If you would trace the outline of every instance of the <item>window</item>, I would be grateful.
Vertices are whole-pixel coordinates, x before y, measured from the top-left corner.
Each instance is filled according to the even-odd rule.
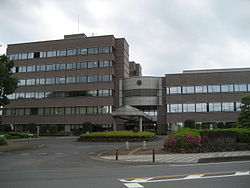
[[[19,68],[19,72],[26,72],[26,66],[20,66]]]
[[[79,69],[83,69],[87,68],[87,62],[77,62],[76,68]]]
[[[10,54],[9,56],[10,60],[18,60],[18,54]]]
[[[108,67],[112,66],[112,61],[106,60],[102,60],[104,61],[99,61],[99,67]]]
[[[195,112],[195,104],[183,104],[183,112]]]
[[[88,82],[97,82],[98,81],[97,76],[88,76],[87,78]]]
[[[220,112],[221,110],[221,103],[209,103],[209,112]]]
[[[40,58],[40,52],[34,52],[34,58]]]
[[[25,99],[25,93],[19,93],[18,98],[19,99]]]
[[[220,92],[220,85],[208,85],[208,92],[211,93]]]
[[[65,110],[65,114],[67,115],[71,115],[72,113],[72,108],[70,107],[66,107]]]
[[[170,94],[181,94],[182,92],[181,86],[177,87],[171,87],[169,88]]]
[[[207,93],[207,86],[195,86],[195,93]]]
[[[66,83],[76,83],[76,77],[66,77]]]
[[[207,112],[207,103],[196,103],[196,112]]]
[[[237,92],[241,92],[244,91],[242,92],[247,91],[247,85],[245,84],[235,84],[234,86],[234,90]]]
[[[76,69],[76,63],[75,62],[73,63],[69,63],[65,64],[67,65],[67,70],[74,69]]]
[[[53,113],[53,108],[44,108],[44,115],[52,115]]]
[[[54,114],[57,115],[64,115],[64,108],[60,107],[55,107],[54,110]]]
[[[66,80],[66,78],[64,77],[56,77],[56,84],[65,84]]]
[[[28,54],[26,53],[21,53],[23,54],[19,54],[19,59],[22,59],[23,60],[28,58]]]
[[[34,57],[34,53],[32,52],[33,53],[28,53],[28,59],[33,59]]]
[[[30,115],[38,115],[38,108],[31,108],[30,111]]]
[[[66,56],[66,50],[58,50],[57,52],[57,56]]]
[[[34,65],[32,66],[27,66],[27,72],[35,72],[36,70],[36,66]]]
[[[27,85],[35,85],[35,79],[27,79],[26,84]]]
[[[26,95],[27,100],[28,99],[33,98],[35,98],[35,93],[33,92],[27,92]]]
[[[97,90],[88,90],[87,92],[87,96],[97,96]]]
[[[45,83],[45,78],[40,78],[36,79],[36,85],[44,85]]]
[[[50,57],[56,57],[57,53],[56,51],[47,51],[47,55],[48,59]]]
[[[182,89],[183,93],[194,93],[194,86],[183,86]]]
[[[82,49],[78,49],[78,54],[81,55],[87,55],[87,48],[80,48]]]
[[[221,85],[221,92],[233,92],[234,91],[234,87],[233,84],[229,84],[231,85]]]
[[[65,70],[66,68],[66,64],[56,64],[55,67],[56,65],[56,70]]]
[[[182,112],[182,104],[170,104],[170,111],[171,113]]]
[[[19,80],[19,81],[18,85],[21,86],[25,86],[26,84],[26,80]]]
[[[42,108],[38,108],[38,115],[44,115],[44,109]]]
[[[93,114],[94,112],[94,107],[90,106],[88,106],[87,109],[87,114]]]
[[[99,76],[98,81],[101,82],[110,82],[111,80],[110,79],[110,75],[99,75],[98,78]]]
[[[86,111],[87,107],[76,107],[79,108],[79,114],[86,114]],[[77,114],[77,110],[76,108],[76,112]]]
[[[44,52],[40,52],[40,58],[46,58],[47,56],[47,52],[45,50]]]
[[[109,106],[98,106],[98,113],[101,114],[106,114],[110,113],[109,110]]]
[[[250,84],[248,84],[248,91],[250,91]]]
[[[45,93],[43,92],[38,92],[38,98],[40,99],[41,98],[45,98]]]
[[[94,48],[88,48],[88,54],[98,54],[98,47]]]
[[[89,62],[88,63],[88,68],[94,68],[98,67],[98,62],[96,61],[91,61]]]
[[[77,76],[76,79],[76,83],[85,83],[87,81],[87,77],[85,76]]]
[[[55,78],[46,78],[46,85],[55,84]]]
[[[72,56],[76,55],[76,49],[68,49],[67,52],[67,56]]]
[[[241,102],[236,102],[236,111],[241,111],[241,108],[240,108],[242,104]]]
[[[112,90],[98,90],[98,96],[112,96]]]
[[[37,71],[46,71],[46,65],[37,65],[36,68]]]
[[[51,71],[55,70],[55,64],[48,64],[46,69],[48,70],[46,71]]]
[[[234,102],[222,102],[222,111],[234,111]]]
[[[108,46],[102,46],[104,47],[99,47],[99,52],[102,53],[108,53],[112,52],[112,47]]]

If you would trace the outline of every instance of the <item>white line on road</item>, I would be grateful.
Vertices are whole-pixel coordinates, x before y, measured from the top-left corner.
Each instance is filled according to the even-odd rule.
[[[145,187],[137,183],[125,183],[124,185],[129,188],[143,188]]]
[[[234,164],[243,163],[250,163],[250,161],[236,161],[234,162],[227,162],[213,163],[204,163],[190,164],[183,164],[169,165],[170,166],[177,167],[192,166],[203,166],[212,165],[227,164],[232,164],[236,163]]]
[[[198,175],[190,175],[184,178],[185,179],[196,179],[200,178],[205,174],[200,174]]]

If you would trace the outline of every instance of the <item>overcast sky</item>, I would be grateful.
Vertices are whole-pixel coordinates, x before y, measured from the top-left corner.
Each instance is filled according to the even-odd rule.
[[[162,76],[166,73],[174,73],[181,72],[188,69],[203,69],[226,68],[250,67],[250,0],[0,0],[0,45],[0,54],[5,53],[7,44],[13,43],[39,41],[43,40],[60,39],[66,34],[78,33],[78,14],[79,16],[79,32],[91,36],[93,32],[96,35],[108,35],[113,34],[116,38],[123,37],[127,40],[130,46],[130,60],[140,63],[143,69],[143,75],[149,75]]]

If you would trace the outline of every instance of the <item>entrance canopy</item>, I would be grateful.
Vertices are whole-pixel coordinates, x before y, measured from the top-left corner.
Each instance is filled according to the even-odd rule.
[[[142,111],[136,108],[129,105],[124,105],[126,106],[123,106],[119,108],[115,111],[110,114],[115,118],[119,118],[131,121],[139,119],[140,117],[146,120],[153,121],[153,118],[146,114]]]

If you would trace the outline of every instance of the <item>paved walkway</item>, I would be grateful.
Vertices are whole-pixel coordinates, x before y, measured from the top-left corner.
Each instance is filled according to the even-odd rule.
[[[156,154],[155,157],[155,162],[170,163],[198,163],[198,160],[204,158],[208,158],[227,157],[231,157],[246,156],[250,156],[250,151],[234,151],[230,152],[220,152],[206,153],[202,153],[182,154]],[[152,162],[152,155],[119,155],[118,158],[119,161],[138,162]],[[116,156],[101,156],[102,159],[115,160]]]

